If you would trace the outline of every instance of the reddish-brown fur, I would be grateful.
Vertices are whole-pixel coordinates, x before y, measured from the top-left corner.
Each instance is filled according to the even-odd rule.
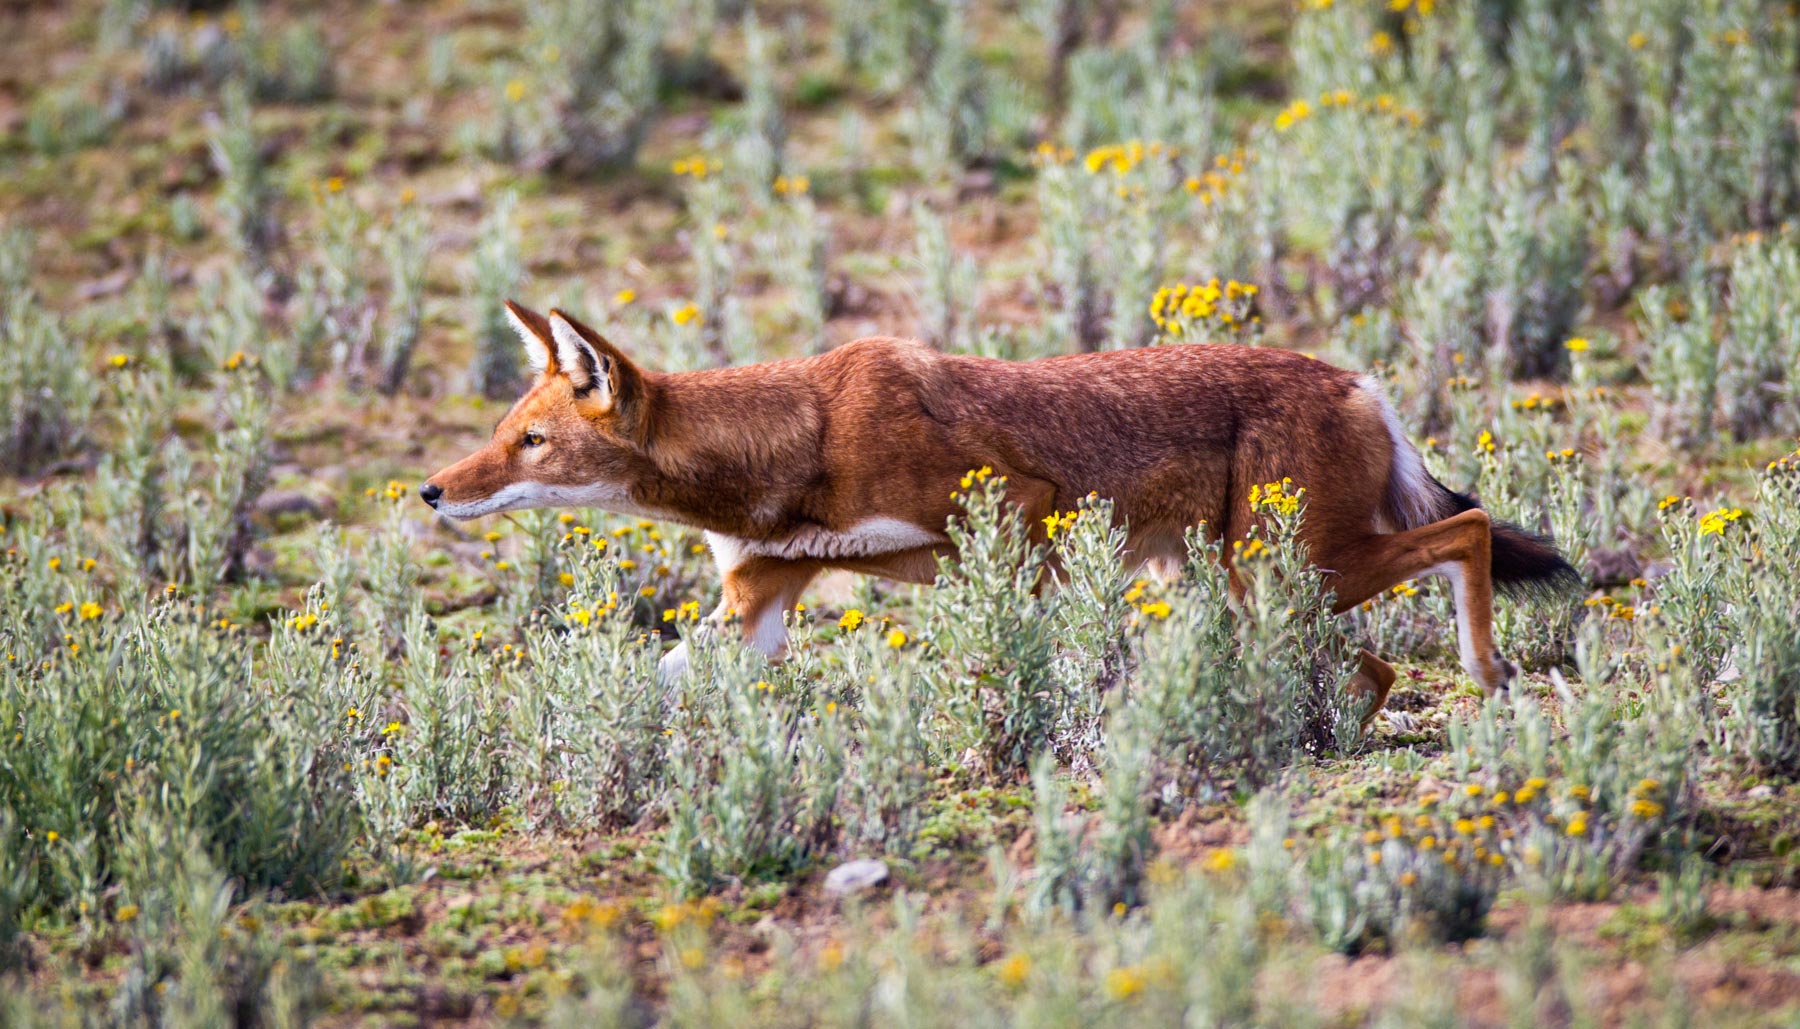
[[[987,466],[1008,479],[1008,496],[1032,527],[1092,492],[1112,500],[1135,560],[1182,560],[1184,531],[1200,522],[1229,539],[1240,538],[1251,524],[1250,486],[1290,478],[1307,492],[1303,537],[1316,564],[1330,575],[1342,611],[1424,571],[1460,567],[1477,678],[1493,689],[1510,676],[1490,637],[1489,522],[1478,509],[1398,532],[1388,488],[1396,457],[1381,398],[1350,372],[1285,350],[1224,345],[1154,347],[1017,362],[938,353],[918,343],[888,338],[861,339],[819,356],[726,369],[660,374],[639,369],[592,330],[558,313],[592,350],[558,351],[548,320],[513,307],[529,346],[533,334],[550,354],[541,379],[502,420],[489,446],[431,477],[432,502],[468,511],[513,483],[532,482],[531,494],[560,498],[601,483],[621,496],[605,507],[683,522],[744,546],[773,548],[822,530],[850,534],[872,517],[904,523],[936,539],[878,555],[721,556],[726,610],[736,611],[750,632],[771,612],[790,609],[814,574],[833,566],[925,583],[935,575],[944,525],[959,509],[950,496],[967,470]],[[1384,698],[1393,670],[1366,654],[1360,686]],[[527,432],[541,433],[544,443],[526,447]]]

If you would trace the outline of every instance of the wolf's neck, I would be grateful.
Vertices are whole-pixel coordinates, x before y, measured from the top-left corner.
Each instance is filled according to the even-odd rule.
[[[645,477],[634,492],[645,506],[663,510],[679,520],[711,531],[753,536],[779,527],[794,515],[794,507],[821,472],[822,420],[814,389],[780,365],[674,374],[662,377],[653,394]]]

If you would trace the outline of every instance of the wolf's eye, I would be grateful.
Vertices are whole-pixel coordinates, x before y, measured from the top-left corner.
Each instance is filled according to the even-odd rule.
[[[524,445],[528,447],[536,447],[542,445],[545,441],[543,435],[534,431],[526,433],[523,439]]]

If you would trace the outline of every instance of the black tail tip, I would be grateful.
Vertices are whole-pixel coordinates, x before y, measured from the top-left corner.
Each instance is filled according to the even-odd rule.
[[[1551,538],[1508,523],[1496,522],[1492,526],[1492,580],[1499,591],[1510,596],[1551,598],[1579,593],[1585,588],[1585,579],[1562,555]]]

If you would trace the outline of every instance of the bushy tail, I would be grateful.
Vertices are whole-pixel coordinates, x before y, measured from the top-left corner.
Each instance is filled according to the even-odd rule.
[[[1491,524],[1491,578],[1497,590],[1509,596],[1549,596],[1577,592],[1585,586],[1581,574],[1563,558],[1553,539],[1513,524],[1495,519]],[[1451,490],[1433,478],[1429,481],[1438,494],[1439,517],[1447,517],[1481,506],[1473,497]]]
[[[1384,505],[1386,520],[1399,529],[1412,529],[1481,506],[1473,497],[1451,490],[1427,472],[1418,453],[1407,438],[1394,409],[1373,380],[1365,379],[1362,387],[1378,400],[1392,447],[1392,462]],[[1563,558],[1552,539],[1509,523],[1493,520],[1491,530],[1492,580],[1498,590],[1509,595],[1549,595],[1578,591],[1585,585],[1582,576]]]

